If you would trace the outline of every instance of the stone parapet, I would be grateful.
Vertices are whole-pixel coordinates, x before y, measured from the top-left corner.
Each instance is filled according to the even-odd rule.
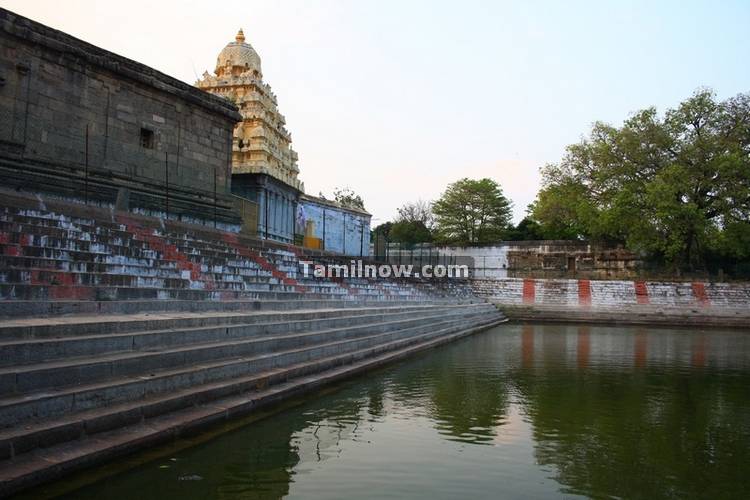
[[[528,320],[590,321],[619,323],[692,324],[747,327],[750,316],[750,283],[673,282],[606,280],[564,280],[507,278],[503,279],[475,279],[470,282],[476,295],[494,303],[511,317]]]

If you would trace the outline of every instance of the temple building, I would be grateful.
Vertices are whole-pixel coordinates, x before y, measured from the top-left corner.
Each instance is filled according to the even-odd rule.
[[[242,118],[233,104],[151,68],[4,9],[0,8],[0,187],[23,192],[47,194],[70,201],[236,231],[240,224],[231,190],[230,150],[233,128]]]
[[[291,135],[285,127],[285,119],[278,109],[277,99],[268,84],[263,81],[260,57],[250,44],[246,43],[244,34],[241,29],[233,40],[218,55],[214,76],[204,71],[203,78],[196,83],[197,87],[225,98],[236,104],[243,119],[235,126],[232,149],[232,193],[257,203],[258,211],[257,232],[262,237],[287,242],[294,241],[297,202],[305,187],[298,177],[297,154],[291,147]]]
[[[277,99],[270,87],[263,79],[260,56],[248,42],[241,28],[234,40],[225,46],[218,56],[214,75],[204,72],[202,79],[196,82],[197,87],[213,94],[221,96],[237,105],[243,120],[235,126],[232,147],[232,171],[231,190],[234,195],[254,203],[255,223],[252,228],[262,238],[301,244],[313,248],[351,255],[369,255],[370,214],[358,208],[343,206],[333,201],[304,194],[304,184],[298,177],[299,173],[297,153],[291,148],[291,135],[285,127],[285,117],[279,112]]]

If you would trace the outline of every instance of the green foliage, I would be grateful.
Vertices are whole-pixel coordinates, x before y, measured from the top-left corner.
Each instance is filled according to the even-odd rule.
[[[541,225],[535,220],[529,216],[527,216],[519,222],[519,224],[515,227],[507,230],[504,236],[504,240],[516,241],[539,240],[545,239]]]
[[[390,230],[390,236],[389,240],[393,242],[398,242],[410,245],[432,241],[432,233],[431,229],[434,224],[434,217],[432,213],[431,203],[420,200],[407,203],[398,209],[398,215]]]
[[[389,221],[376,226],[371,232],[371,239],[375,240],[374,239],[376,234],[387,239],[390,237],[390,233],[392,229],[393,223]]]
[[[404,243],[410,245],[418,243],[428,242],[432,241],[432,234],[422,221],[414,221],[402,220],[393,224],[390,233],[390,241]]]
[[[343,188],[334,188],[334,198],[336,202],[343,206],[356,209],[365,210],[363,199],[351,189],[347,187]]]
[[[487,244],[501,240],[504,233],[509,228],[511,213],[511,203],[504,195],[499,184],[488,178],[477,180],[465,178],[449,185],[438,201],[434,202],[433,207],[436,223],[435,238],[442,243],[465,245]]]
[[[418,199],[417,201],[404,204],[401,208],[398,209],[398,216],[395,222],[406,222],[413,223],[418,222],[429,231],[433,229],[435,221],[434,220],[434,215],[432,211],[432,203]]]
[[[602,123],[595,123],[588,138],[567,148],[567,153],[560,163],[546,166],[543,170],[543,186],[531,211],[547,237],[589,238],[594,240],[625,244],[630,248],[658,258],[677,267],[692,269],[708,267],[709,261],[733,261],[748,257],[750,250],[750,95],[743,94],[719,103],[711,91],[701,90],[675,108],[668,110],[662,118],[651,108],[637,112],[618,128]]]

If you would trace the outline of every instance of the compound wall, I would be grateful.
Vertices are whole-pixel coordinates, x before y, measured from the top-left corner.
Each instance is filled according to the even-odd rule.
[[[750,283],[670,282],[610,280],[536,279],[506,278],[502,279],[474,279],[471,286],[476,294],[496,304],[510,316],[522,319],[546,319],[568,321],[600,321],[626,323],[718,324],[747,327],[750,319]]]

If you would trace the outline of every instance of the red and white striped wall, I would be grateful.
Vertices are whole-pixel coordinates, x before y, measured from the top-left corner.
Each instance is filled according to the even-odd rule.
[[[596,280],[539,279],[502,278],[504,279],[475,279],[472,285],[476,294],[502,304],[517,305],[550,305],[580,307],[616,307],[620,305],[644,305],[669,307],[734,308],[750,309],[750,284],[744,283],[672,282]]]

